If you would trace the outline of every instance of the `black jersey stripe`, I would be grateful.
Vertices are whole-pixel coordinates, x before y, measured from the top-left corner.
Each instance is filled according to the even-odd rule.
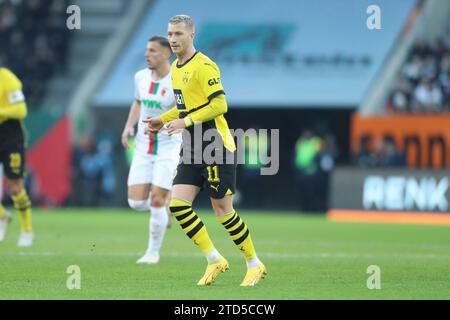
[[[222,94],[224,94],[226,93],[222,90],[220,90],[212,94],[208,97],[208,102],[200,106],[194,108],[186,112],[183,112],[184,116],[183,117],[181,111],[180,113],[180,117],[183,118],[187,115],[200,109],[208,105],[209,105],[210,101],[214,98]]]
[[[208,102],[202,105],[192,109],[186,112],[186,115],[196,111],[208,105],[210,103],[208,100]]]
[[[218,91],[217,91],[208,96],[208,100],[210,101],[214,98],[222,94],[225,94],[224,90],[220,90]]]

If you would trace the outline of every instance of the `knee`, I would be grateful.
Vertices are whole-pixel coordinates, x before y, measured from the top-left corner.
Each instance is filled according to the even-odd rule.
[[[159,207],[163,207],[165,204],[165,198],[163,196],[159,195],[152,195],[150,205],[157,208]]]
[[[12,196],[18,196],[22,190],[23,188],[22,183],[18,182],[11,182],[9,188]]]
[[[145,211],[149,210],[148,200],[138,200],[128,199],[128,201],[130,208],[131,208],[138,211]]]
[[[223,207],[215,207],[214,209],[215,215],[221,217],[219,216],[223,216],[230,212],[228,211]]]
[[[216,216],[221,217],[219,216],[224,216],[228,214],[234,210],[232,205],[231,205],[227,203],[217,203],[213,204],[213,209]]]

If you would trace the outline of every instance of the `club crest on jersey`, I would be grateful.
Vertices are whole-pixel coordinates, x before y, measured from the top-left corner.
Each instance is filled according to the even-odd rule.
[[[189,79],[189,73],[187,72],[185,72],[183,76],[182,81],[184,84],[188,84],[187,83]]]

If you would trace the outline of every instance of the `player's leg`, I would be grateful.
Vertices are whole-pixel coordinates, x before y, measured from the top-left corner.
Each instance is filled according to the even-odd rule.
[[[208,262],[208,265],[202,278],[198,281],[197,285],[210,285],[220,273],[228,269],[228,263],[216,249],[210,238],[206,228],[201,220],[193,210],[192,205],[203,184],[203,180],[201,174],[201,169],[192,165],[188,165],[180,164],[177,170],[177,174],[174,181],[170,204],[170,210],[180,225],[183,231],[199,248],[205,256]]]
[[[169,207],[171,196],[171,191],[169,191],[165,205],[168,216],[168,218],[167,229],[171,228],[173,221],[173,217],[170,211]]]
[[[160,249],[163,241],[169,218],[167,213],[167,209],[165,205],[168,195],[168,190],[164,189],[153,184],[151,188],[150,197],[150,209],[149,232],[148,246],[145,254],[136,262],[140,264],[155,264],[159,262],[160,258]]]
[[[1,202],[2,198],[3,190],[2,191],[3,181],[3,169],[1,155],[1,151],[0,153],[0,242],[4,241],[4,240],[6,236],[8,226],[11,220],[11,217],[9,213],[3,206]]]
[[[154,264],[159,262],[160,256],[160,250],[169,220],[168,210],[166,205],[173,180],[174,173],[176,169],[178,161],[178,154],[171,155],[172,152],[161,146],[159,151],[161,155],[155,156],[152,162],[152,185],[150,195],[150,207],[149,236],[148,248],[144,256],[138,260],[138,263]]]
[[[257,257],[249,228],[244,221],[233,208],[233,194],[235,190],[235,173],[236,169],[235,165],[225,164],[219,165],[209,166],[206,171],[207,177],[207,183],[210,195],[212,206],[217,219],[224,227],[228,232],[231,238],[246,260],[247,266],[247,273],[240,286],[252,286],[259,282],[267,273],[266,267]]]
[[[3,161],[4,169],[7,185],[9,187],[14,206],[18,213],[21,227],[21,231],[17,245],[20,246],[27,247],[32,245],[34,236],[32,229],[32,215],[31,202],[29,198],[23,182],[24,170],[24,145],[19,143],[14,145],[11,149],[7,150],[4,154]]]
[[[131,208],[137,211],[146,212],[150,212],[150,196],[152,184],[151,184],[153,177],[153,162],[150,157],[136,150],[131,164],[127,182],[128,186],[128,201],[130,208]],[[159,261],[159,257],[151,257],[147,254],[148,250],[146,250],[146,253],[136,261],[139,264],[147,264],[156,263]]]
[[[149,202],[150,193],[151,189],[151,183],[147,183],[145,184],[133,184],[128,186],[128,203],[131,208],[137,211],[147,211],[150,209]]]
[[[32,215],[31,202],[25,189],[22,179],[7,179],[7,183],[9,187],[14,205],[18,213],[21,227],[21,231],[17,245],[23,247],[27,247],[32,245],[34,237],[32,227]]]
[[[1,203],[0,204],[0,242],[4,241],[5,238],[7,233],[8,226],[11,220],[11,216],[9,212],[5,209]]]
[[[137,149],[133,155],[133,159],[131,164],[127,182],[128,188],[128,201],[130,208],[131,208],[137,211],[149,211],[150,207],[149,198],[151,188],[151,184],[153,176],[153,165],[150,157],[144,154],[141,154]]]

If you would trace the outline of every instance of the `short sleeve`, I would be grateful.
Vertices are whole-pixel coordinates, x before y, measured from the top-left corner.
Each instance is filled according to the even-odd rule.
[[[10,105],[18,104],[21,103],[25,102],[25,98],[22,89],[22,84],[20,80],[11,71],[7,70],[4,73],[5,77],[5,81],[3,82],[7,84],[2,90],[0,87],[0,94],[2,95],[6,95],[6,99]]]
[[[198,70],[198,74],[197,77],[201,88],[204,95],[210,100],[219,95],[225,93],[221,82],[220,71],[218,67],[215,63],[209,62],[204,62]]]
[[[138,78],[138,74],[135,74],[134,79],[134,96],[136,100],[140,101],[141,99],[139,93]]]

